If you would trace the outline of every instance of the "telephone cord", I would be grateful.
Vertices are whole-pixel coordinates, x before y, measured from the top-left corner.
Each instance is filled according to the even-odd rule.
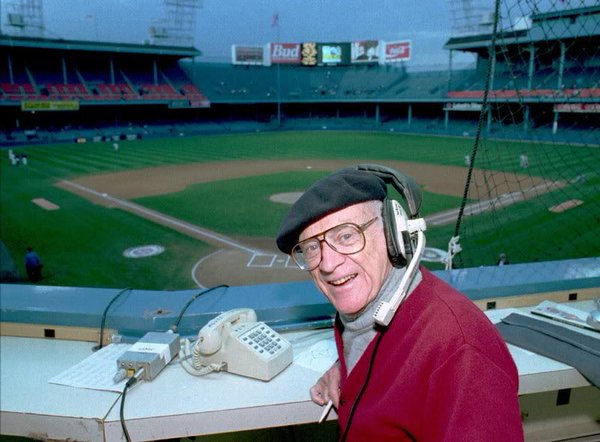
[[[181,353],[183,353],[183,357],[180,356],[179,361],[184,370],[190,374],[196,376],[204,376],[214,372],[225,370],[226,365],[225,361],[219,364],[215,363],[207,365],[202,364],[199,360],[195,346],[194,351],[190,355],[190,347],[191,343],[188,339],[184,339],[182,343]],[[192,363],[187,362],[192,359]]]

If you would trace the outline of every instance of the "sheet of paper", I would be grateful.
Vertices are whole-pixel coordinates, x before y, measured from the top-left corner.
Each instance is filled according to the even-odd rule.
[[[588,311],[578,309],[567,305],[545,300],[532,309],[532,313],[575,326],[585,328],[591,330],[595,330],[592,326],[587,324]]]
[[[113,382],[113,378],[117,372],[117,359],[126,351],[131,347],[131,344],[110,344],[94,353],[74,366],[55,376],[49,380],[50,383],[82,388],[120,392],[124,389],[125,379],[118,383]]]
[[[301,366],[318,372],[323,374],[336,361],[338,357],[334,341],[330,339],[324,339],[314,344],[300,354],[295,358],[294,363]]]

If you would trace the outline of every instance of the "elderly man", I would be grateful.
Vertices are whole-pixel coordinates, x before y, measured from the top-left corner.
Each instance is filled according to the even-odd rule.
[[[517,441],[523,439],[518,398],[518,373],[504,341],[485,315],[466,297],[422,267],[417,267],[414,276],[406,280],[404,262],[390,259],[389,244],[391,238],[389,212],[381,209],[388,204],[386,181],[372,171],[347,168],[335,172],[313,184],[292,207],[280,226],[277,243],[280,250],[291,255],[300,267],[309,272],[315,284],[336,309],[335,336],[339,360],[311,389],[312,400],[321,405],[331,399],[337,408],[341,440],[404,440]],[[394,298],[403,283],[406,296],[387,326],[375,320],[378,307]]]

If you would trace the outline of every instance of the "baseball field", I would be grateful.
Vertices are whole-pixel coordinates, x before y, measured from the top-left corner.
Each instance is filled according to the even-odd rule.
[[[198,136],[26,146],[11,149],[15,153],[27,156],[27,164],[13,165],[5,153],[0,158],[0,237],[12,255],[21,276],[25,275],[22,264],[26,246],[32,246],[41,255],[44,265],[42,284],[53,285],[171,290],[213,286],[218,284],[241,285],[301,280],[308,277],[276,249],[274,240],[280,221],[295,198],[310,184],[333,169],[357,163],[379,163],[395,168],[414,177],[424,191],[422,214],[433,221],[428,223],[427,247],[445,251],[456,226],[456,210],[462,201],[467,173],[465,159],[471,152],[473,139],[396,134],[392,133],[315,131],[311,132],[275,132]],[[532,155],[527,171],[520,168],[518,159],[525,146],[514,141],[494,141],[494,167],[474,167],[472,179],[475,184],[495,180],[493,191],[469,192],[469,205],[491,200],[500,195],[521,195],[507,205],[472,216],[480,227],[467,240],[469,261],[482,265],[494,265],[499,252],[506,252],[506,243],[515,245],[508,252],[514,263],[540,259],[539,244],[555,244],[573,224],[597,221],[600,198],[593,160],[598,156],[593,147],[578,147],[576,160],[571,146],[552,145],[552,153],[590,168],[584,183],[577,183],[577,201],[568,195],[573,183],[564,179],[564,174],[546,167]],[[544,260],[595,256],[600,247],[596,232],[577,229],[577,235],[562,241],[555,257],[544,256]],[[554,211],[547,209],[554,200],[566,205]],[[441,262],[425,262],[432,269],[444,268]],[[537,192],[523,192],[524,183]],[[498,225],[498,219],[511,220],[505,225]],[[531,206],[539,206],[540,210],[532,213]]]

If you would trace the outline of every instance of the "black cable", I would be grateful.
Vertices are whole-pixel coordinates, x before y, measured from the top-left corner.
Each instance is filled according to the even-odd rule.
[[[125,436],[126,441],[129,442],[131,441],[126,425],[124,417],[124,408],[126,393],[128,389],[130,386],[129,381],[125,384],[125,386],[123,390],[121,398],[120,411],[120,420],[122,429]],[[131,379],[129,380],[134,379],[135,378],[129,378]]]
[[[120,418],[121,426],[127,442],[131,442],[131,439],[127,429],[124,417],[124,407],[126,394],[128,389],[134,385],[138,380],[139,376],[141,376],[142,371],[140,370],[136,375],[132,376],[126,383],[122,392],[120,408]]]
[[[388,329],[382,329],[378,337],[373,350],[369,364],[369,368],[364,382],[358,394],[356,399],[351,408],[346,426],[343,434],[339,440],[343,442],[345,441],[354,416],[357,407],[365,391],[370,379],[372,372],[376,355],[380,344],[385,333]]]
[[[178,317],[175,322],[171,327],[171,330],[176,333],[178,329],[181,320],[185,312],[190,305],[194,301],[199,297],[209,292],[218,288],[229,288],[229,286],[225,284],[220,284],[222,285],[215,286],[202,291],[196,294],[191,298],[188,301],[181,311]]]
[[[475,163],[475,159],[480,142],[484,117],[491,111],[488,107],[488,102],[489,90],[492,77],[492,66],[494,63],[496,52],[495,44],[496,44],[500,0],[496,0],[495,5],[493,29],[490,44],[490,49],[489,60],[487,68],[485,88],[482,100],[482,108],[479,116],[474,143],[471,152],[467,177],[464,188],[462,201],[460,206],[454,233],[455,237],[459,235],[461,223],[463,217]],[[458,256],[460,261],[462,267],[462,256]]]
[[[98,350],[103,348],[103,336],[106,319],[108,311],[112,305],[121,295],[127,291],[131,291],[133,289],[129,287],[121,290],[118,294],[114,296],[106,307],[104,311],[101,319],[100,334],[99,342],[98,346],[94,347],[94,351]]]

